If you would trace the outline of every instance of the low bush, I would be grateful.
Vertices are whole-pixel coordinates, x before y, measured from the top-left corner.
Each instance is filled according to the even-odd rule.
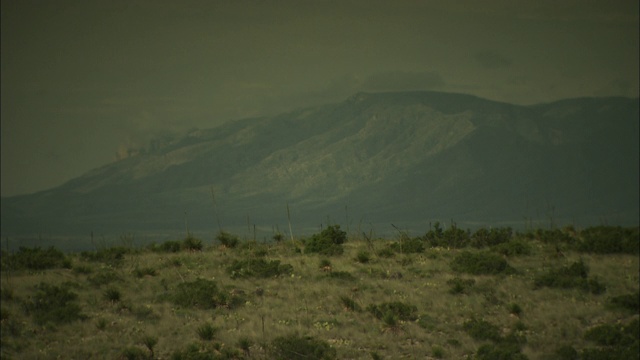
[[[87,276],[87,281],[91,284],[98,287],[102,285],[106,285],[116,281],[120,281],[121,279],[119,275],[113,271],[107,270],[98,273],[94,275]]]
[[[458,294],[467,293],[470,289],[475,283],[475,279],[464,279],[456,277],[448,280],[447,283],[450,286],[449,293],[454,294]]]
[[[75,302],[77,298],[77,294],[63,287],[54,286],[44,283],[40,283],[36,288],[36,292],[30,301],[25,302],[25,308],[28,314],[32,315],[35,322],[40,325],[48,323],[59,324],[64,324],[87,318],[82,314],[80,306]]]
[[[413,305],[406,304],[402,302],[386,302],[378,305],[372,304],[367,307],[367,311],[369,312],[377,318],[382,320],[386,316],[392,315],[395,318],[399,320],[409,321],[413,321],[418,319],[417,311],[417,307]]]
[[[284,274],[287,275],[293,273],[293,267],[289,264],[281,264],[279,260],[268,261],[262,258],[254,259],[235,260],[227,267],[226,271],[230,274],[232,278],[237,278],[256,277],[261,278],[276,277]]]
[[[193,307],[203,309],[213,309],[223,305],[229,307],[241,303],[238,299],[238,295],[232,295],[222,292],[218,289],[217,284],[213,281],[202,279],[198,279],[191,282],[183,282],[178,285],[171,299],[175,304],[186,307]]]
[[[164,242],[158,246],[154,247],[154,251],[156,251],[168,253],[176,253],[181,251],[182,247],[182,243],[178,241],[174,241],[170,240]]]
[[[106,300],[113,303],[121,300],[121,292],[118,290],[114,288],[109,288],[104,291],[103,296]]]
[[[334,225],[322,230],[320,234],[315,234],[305,242],[305,252],[313,253],[317,253],[328,256],[340,255],[344,253],[342,245],[346,240],[346,232],[340,230],[340,225]]]
[[[363,264],[368,263],[371,259],[370,253],[366,251],[361,251],[357,253],[356,257],[356,261]]]
[[[203,249],[203,245],[202,240],[201,240],[190,235],[183,239],[181,245],[182,249],[189,251],[200,251]]]
[[[404,234],[399,241],[394,243],[390,244],[390,248],[394,251],[398,253],[406,254],[417,253],[423,253],[425,250],[424,241],[419,238],[410,238]]]
[[[32,248],[20,247],[18,252],[8,257],[7,266],[17,269],[40,270],[59,268],[70,268],[70,262],[63,253],[52,246],[46,249],[43,249],[39,247]]]
[[[492,247],[492,250],[500,254],[507,256],[512,256],[531,255],[531,245],[527,242],[521,239],[515,239],[496,245]]]
[[[481,248],[495,246],[508,242],[512,239],[513,231],[509,226],[504,228],[490,228],[492,229],[481,228],[477,230],[471,235],[470,240],[470,245],[477,248]]]
[[[157,273],[156,269],[149,267],[145,267],[139,268],[141,267],[136,267],[133,271],[134,276],[138,277],[136,278],[141,278],[145,276],[155,276],[158,274]]]
[[[81,257],[87,261],[100,262],[113,266],[116,266],[120,264],[124,258],[125,255],[131,253],[131,249],[121,246],[116,247],[112,247],[98,250],[97,251],[89,252],[86,251],[81,253]]]
[[[583,252],[603,254],[623,253],[630,254],[640,254],[640,233],[638,228],[626,228],[610,226],[599,226],[588,228],[580,232],[581,240],[578,245],[578,250]]]
[[[220,231],[217,235],[216,238],[222,245],[228,248],[235,248],[239,243],[239,239],[237,236],[224,231]]]
[[[579,288],[585,291],[595,294],[600,294],[606,291],[606,286],[597,279],[594,278],[588,279],[589,267],[581,260],[570,265],[556,269],[552,269],[538,276],[534,280],[534,284],[535,288],[545,287],[566,289],[573,288]]]
[[[336,359],[336,350],[332,348],[326,341],[321,340],[308,336],[300,336],[295,334],[293,335],[277,337],[270,343],[269,351],[271,358],[283,360],[305,360],[309,359],[326,360]]]
[[[627,324],[604,324],[596,326],[586,331],[584,336],[585,340],[595,343],[599,347],[593,348],[587,348],[583,350],[581,358],[590,360],[593,359],[632,359],[637,358],[640,350],[640,323],[638,317]]]
[[[499,327],[487,321],[480,319],[474,319],[467,320],[463,325],[463,330],[469,334],[473,339],[478,340],[491,340],[497,342],[501,340],[502,338],[501,332]]]
[[[507,261],[498,255],[487,252],[480,252],[476,253],[465,251],[455,257],[451,264],[451,269],[457,272],[479,275],[485,275],[506,274],[513,273],[514,269],[507,263]]]
[[[205,324],[197,328],[196,332],[197,332],[199,338],[204,341],[209,341],[213,340],[215,335],[218,330],[218,329],[209,323],[205,323]]]
[[[341,303],[346,310],[359,312],[363,309],[356,302],[355,300],[350,297],[346,296],[341,296],[340,299]]]
[[[607,306],[612,309],[616,309],[628,311],[635,314],[640,313],[640,292],[635,292],[637,293],[633,293],[616,296],[608,299]]]

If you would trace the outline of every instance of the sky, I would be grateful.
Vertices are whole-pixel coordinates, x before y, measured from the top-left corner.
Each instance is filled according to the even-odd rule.
[[[583,96],[639,96],[639,2],[635,0],[282,0],[54,0],[1,0],[1,196],[31,193],[55,187],[90,170],[116,160],[118,151],[147,145],[152,138],[183,133],[193,128],[209,128],[237,119],[281,113],[303,107],[341,101],[358,92],[429,90],[471,94],[489,99],[525,105]]]

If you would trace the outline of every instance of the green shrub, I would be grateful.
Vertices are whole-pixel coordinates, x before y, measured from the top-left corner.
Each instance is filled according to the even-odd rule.
[[[25,308],[28,314],[33,315],[34,321],[38,324],[42,325],[47,323],[60,324],[68,323],[86,318],[81,312],[80,306],[76,304],[77,294],[63,287],[54,286],[44,283],[40,283],[36,288],[36,292],[31,301],[25,302]]]
[[[356,261],[363,264],[368,263],[371,259],[370,253],[366,251],[359,251],[356,256]]]
[[[413,321],[418,319],[417,312],[417,307],[413,305],[406,304],[401,302],[386,302],[378,305],[372,304],[367,307],[367,311],[374,315],[377,318],[382,320],[386,316],[391,315],[399,320],[409,321]]]
[[[588,228],[580,232],[581,240],[578,246],[578,250],[591,253],[608,254],[617,253],[640,254],[640,233],[638,228],[627,228],[608,226],[597,226]]]
[[[197,328],[196,332],[197,332],[199,338],[204,341],[209,341],[213,340],[215,335],[218,330],[218,329],[209,323],[205,323],[205,324]]]
[[[190,235],[189,236],[182,240],[182,244],[181,245],[182,249],[190,251],[201,251],[203,247],[203,245],[202,240],[201,240]]]
[[[269,351],[272,358],[282,360],[305,360],[309,359],[328,360],[336,358],[336,351],[325,341],[308,336],[290,335],[275,338],[270,345]]]
[[[32,248],[20,247],[18,252],[16,254],[9,256],[8,264],[15,269],[41,270],[66,267],[70,267],[70,263],[62,252],[52,246],[44,250],[39,247]]]
[[[606,291],[606,286],[596,279],[592,278],[588,280],[589,267],[581,260],[570,265],[556,269],[552,269],[538,276],[534,280],[534,284],[535,288],[545,287],[566,289],[573,288],[579,288],[585,291],[595,294],[600,294]]]
[[[141,278],[145,276],[155,276],[157,275],[157,271],[153,268],[149,267],[145,267],[141,268],[137,267],[133,270],[133,274],[138,278]]]
[[[112,302],[117,302],[121,300],[121,295],[120,291],[114,288],[109,288],[104,291],[103,296],[107,301]]]
[[[305,251],[311,253],[317,253],[328,256],[343,254],[344,250],[342,245],[346,240],[346,232],[340,230],[340,225],[333,225],[335,226],[330,226],[325,229],[319,234],[315,234],[305,242]]]
[[[449,292],[452,294],[459,294],[466,293],[475,283],[475,279],[464,279],[457,277],[448,280],[447,283],[450,287]]]
[[[514,269],[500,256],[492,253],[487,252],[471,253],[473,252],[464,251],[455,257],[451,263],[451,267],[455,272],[467,273],[477,275],[492,275],[504,273],[513,273]]]
[[[226,305],[229,300],[227,295],[219,291],[216,283],[213,281],[201,279],[197,279],[196,281],[179,283],[171,299],[175,304],[186,307],[193,307],[203,309],[212,309],[222,305]]]
[[[217,234],[216,238],[222,245],[228,248],[236,248],[239,243],[239,238],[235,235],[234,235],[227,232],[221,231]]]
[[[152,359],[154,358],[154,350],[153,350],[158,341],[158,338],[154,336],[149,335],[145,335],[141,338],[140,342],[148,349],[150,353],[149,358]]]
[[[410,238],[404,234],[399,241],[394,243],[390,244],[390,248],[394,251],[398,253],[406,254],[417,253],[423,253],[425,250],[424,241],[419,238]]]
[[[607,304],[609,308],[614,309],[626,310],[632,313],[640,313],[640,291],[635,293],[626,294],[613,297],[608,300]]]
[[[529,358],[526,355],[522,354],[520,348],[511,344],[505,343],[500,343],[496,344],[485,344],[478,348],[475,358],[481,360],[525,360]]]
[[[586,331],[584,336],[585,340],[591,341],[601,346],[625,346],[631,344],[638,339],[633,337],[627,332],[625,327],[618,326],[607,324],[596,326]]]
[[[154,248],[154,250],[167,253],[175,253],[179,252],[182,248],[182,243],[178,241],[174,241],[170,240],[164,242],[158,246]]]
[[[463,326],[464,331],[468,333],[471,337],[477,340],[491,340],[497,342],[502,339],[501,333],[499,327],[487,321],[480,319],[472,319],[465,322]]]
[[[106,285],[116,281],[120,281],[121,279],[119,275],[113,271],[107,270],[98,273],[94,275],[88,277],[87,280],[91,285],[97,286]]]
[[[512,239],[513,231],[509,226],[504,228],[493,228],[489,229],[483,228],[476,230],[470,238],[470,244],[477,248],[481,248],[495,246],[508,242]]]
[[[235,260],[227,267],[226,271],[230,274],[232,278],[237,278],[256,277],[261,278],[276,277],[285,274],[287,275],[293,273],[293,267],[289,264],[280,264],[279,260],[268,261],[262,258],[254,259]]]
[[[577,360],[579,357],[579,355],[575,348],[569,345],[565,345],[558,347],[555,352],[555,354],[559,360]]]
[[[126,348],[122,350],[120,358],[122,359],[131,360],[145,360],[149,359],[149,358],[144,350],[134,346],[131,346]]]
[[[124,247],[120,246],[118,247],[113,247],[97,250],[99,251],[89,252],[86,251],[81,253],[81,257],[86,260],[96,262],[102,262],[106,264],[114,266],[118,266],[124,259],[124,255],[131,253],[131,249]]]
[[[507,256],[530,255],[531,253],[531,245],[523,240],[521,239],[514,239],[507,242],[496,245],[491,249],[503,255]]]
[[[514,315],[519,316],[522,314],[522,309],[519,305],[515,303],[512,303],[508,305],[508,309],[509,313]]]
[[[394,256],[395,254],[395,253],[390,246],[387,246],[377,251],[376,255],[382,258],[390,258]]]

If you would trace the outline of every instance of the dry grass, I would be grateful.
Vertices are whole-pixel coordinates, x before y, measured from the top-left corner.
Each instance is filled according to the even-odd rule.
[[[548,246],[536,242],[532,255],[508,258],[517,274],[493,276],[460,275],[452,272],[449,263],[460,250],[430,249],[420,254],[396,254],[388,259],[375,254],[387,246],[388,240],[376,240],[372,250],[365,242],[351,241],[346,243],[344,255],[329,258],[332,272],[321,271],[319,265],[324,256],[294,253],[288,244],[258,245],[267,250],[266,259],[293,265],[293,274],[263,279],[251,278],[231,278],[225,268],[234,260],[250,257],[252,252],[242,248],[230,249],[212,247],[200,252],[161,254],[144,251],[127,255],[120,265],[113,267],[72,255],[72,267],[91,270],[86,274],[69,269],[56,269],[34,273],[13,271],[10,276],[2,276],[3,301],[2,358],[39,359],[69,358],[80,359],[115,359],[122,355],[123,349],[134,346],[147,351],[141,341],[144,336],[156,337],[155,359],[167,359],[188,344],[205,342],[198,337],[197,329],[207,323],[218,329],[212,341],[228,348],[238,348],[239,338],[251,340],[250,353],[237,352],[246,358],[269,358],[264,348],[274,337],[297,333],[328,341],[341,359],[371,359],[374,352],[383,358],[423,358],[435,356],[456,359],[473,354],[483,342],[472,339],[463,329],[463,324],[471,318],[485,319],[498,326],[506,334],[521,326],[527,340],[522,353],[533,359],[550,356],[559,345],[573,345],[577,350],[590,345],[583,340],[584,330],[598,324],[625,321],[638,316],[607,310],[604,305],[608,297],[638,291],[638,255],[590,255],[567,252],[565,258],[556,258]],[[36,325],[23,310],[23,303],[33,296],[35,286],[41,282],[61,286],[66,283],[78,296],[78,303],[87,319],[63,325]],[[239,307],[204,310],[177,306],[169,300],[179,284],[199,278],[215,281],[221,292],[241,295],[245,302]],[[581,259],[591,268],[590,276],[596,276],[608,287],[605,294],[595,295],[576,289],[533,289],[533,279],[542,272]],[[401,321],[395,326],[388,326],[365,310],[368,305],[398,301],[418,307],[419,320]],[[447,281],[458,276],[476,281],[467,293],[451,295]],[[103,271],[112,271],[122,280],[99,286],[90,283],[89,278]],[[108,286],[121,292],[121,300],[109,302],[102,294]],[[344,306],[340,297],[351,298],[363,310],[355,311]],[[357,253],[367,250],[371,255],[370,262],[357,262]],[[136,269],[155,269],[155,275],[136,276]],[[523,311],[518,315],[511,314],[508,307],[516,303]]]

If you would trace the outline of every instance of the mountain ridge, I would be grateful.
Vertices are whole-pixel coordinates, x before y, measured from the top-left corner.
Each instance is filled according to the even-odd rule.
[[[352,219],[373,223],[402,223],[423,228],[431,221],[453,219],[462,223],[524,223],[524,219],[558,216],[556,220],[583,223],[611,220],[638,225],[638,99],[618,98],[579,98],[535,105],[521,106],[487,100],[470,95],[433,92],[392,92],[388,93],[358,93],[340,103],[300,109],[274,116],[240,120],[213,128],[193,130],[181,138],[150,145],[131,156],[93,170],[58,187],[30,195],[2,198],[2,234],[96,230],[118,232],[184,227],[183,213],[187,212],[193,229],[214,229],[213,212],[221,213],[229,227],[244,223],[250,217],[267,229],[287,221],[283,208],[289,204],[300,223],[311,226],[350,208]],[[558,215],[539,214],[557,210]]]

